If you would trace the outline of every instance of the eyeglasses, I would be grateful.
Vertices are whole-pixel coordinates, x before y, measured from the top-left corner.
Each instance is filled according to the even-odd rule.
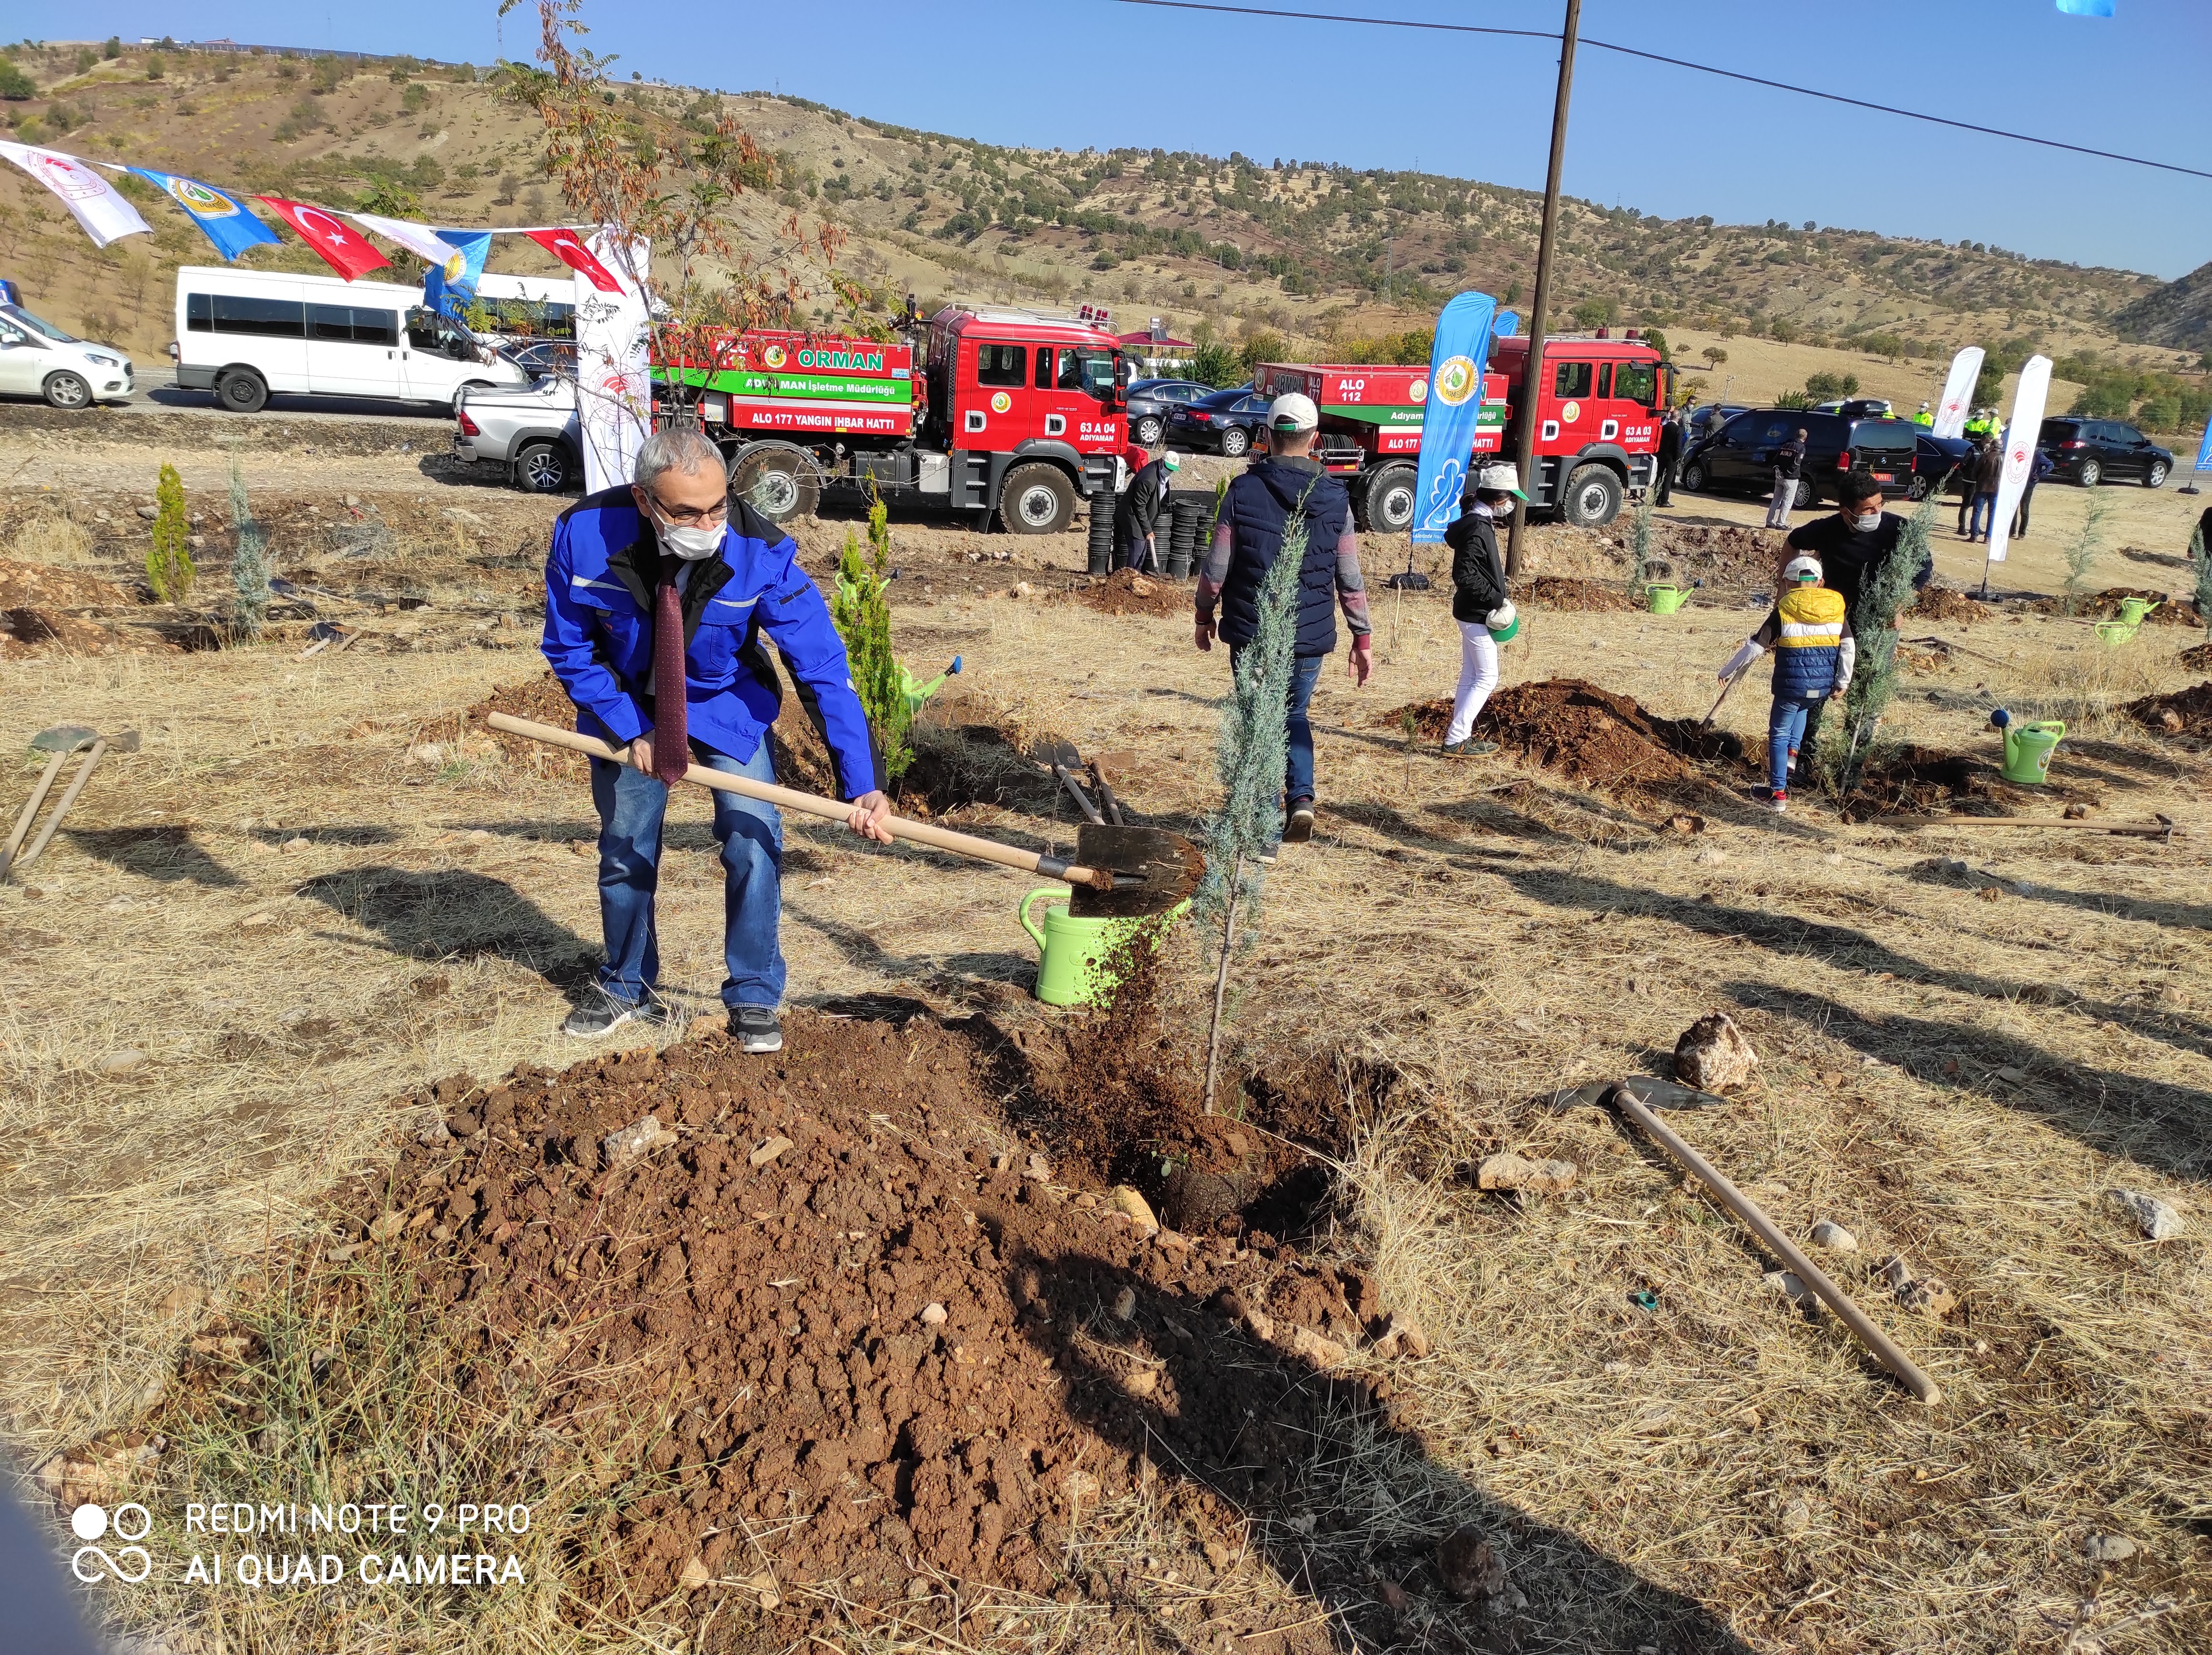
[[[653,493],[647,495],[653,508],[673,525],[702,527],[716,525],[727,521],[727,503],[725,500],[708,507],[694,509],[672,507]]]

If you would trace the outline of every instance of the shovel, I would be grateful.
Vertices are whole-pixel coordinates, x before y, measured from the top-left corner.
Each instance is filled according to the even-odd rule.
[[[1204,872],[1204,856],[1189,840],[1164,830],[1092,823],[1079,828],[1074,862],[894,815],[884,824],[895,839],[1069,882],[1073,887],[1069,912],[1073,918],[1136,918],[1167,912],[1192,894]],[[750,797],[802,814],[842,821],[854,808],[848,803],[693,764],[684,779]],[[624,762],[623,752],[597,738],[494,712],[485,719],[489,728],[616,762]]]
[[[1647,1076],[1635,1076],[1617,1084],[1600,1082],[1558,1095],[1553,1106],[1612,1102],[1650,1138],[1686,1169],[1753,1232],[1778,1258],[1838,1316],[1859,1341],[1920,1401],[1932,1406],[1942,1401],[1941,1388],[1753,1203],[1684,1140],[1658,1119],[1655,1109],[1724,1106],[1729,1100]]]
[[[31,749],[51,755],[0,855],[0,881],[4,881],[12,870],[30,865],[41,854],[106,751],[137,752],[141,741],[137,731],[125,731],[109,739],[87,726],[58,724],[41,731],[31,740]],[[19,859],[17,854],[38,812],[69,756],[82,751],[86,754],[38,837]]]
[[[1063,739],[1042,739],[1033,743],[1029,754],[1032,760],[1048,769],[1067,791],[1085,818],[1093,824],[1102,824],[1107,820],[1073,773],[1083,765],[1075,746]]]

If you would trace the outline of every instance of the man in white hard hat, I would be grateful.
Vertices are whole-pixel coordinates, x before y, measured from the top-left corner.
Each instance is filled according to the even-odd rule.
[[[1260,590],[1288,533],[1293,511],[1303,513],[1308,537],[1299,574],[1293,669],[1289,691],[1285,843],[1310,840],[1315,824],[1314,749],[1307,709],[1322,663],[1336,646],[1338,609],[1352,635],[1349,672],[1356,686],[1364,686],[1372,670],[1371,633],[1348,494],[1312,457],[1319,413],[1311,398],[1294,391],[1274,398],[1267,415],[1271,452],[1230,483],[1199,579],[1195,603],[1195,642],[1200,651],[1210,650],[1217,634],[1231,646],[1231,665],[1258,634]]]

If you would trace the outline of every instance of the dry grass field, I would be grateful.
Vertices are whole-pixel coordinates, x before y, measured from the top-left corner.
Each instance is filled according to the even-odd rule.
[[[2203,632],[2153,624],[2117,652],[2067,619],[2023,614],[1923,627],[1885,737],[1990,758],[1989,706],[2068,720],[2037,830],[1854,824],[1809,791],[1779,821],[1716,780],[1686,804],[1594,791],[1504,757],[1461,765],[1407,742],[1388,710],[1449,694],[1458,648],[1443,594],[1376,593],[1377,678],[1357,691],[1332,667],[1316,700],[1322,831],[1272,870],[1259,948],[1238,969],[1231,1034],[1240,1070],[1340,1064],[1348,1088],[1337,1200],[1311,1252],[1361,1261],[1431,1337],[1426,1357],[1350,1360],[1395,1382],[1409,1434],[1343,1416],[1302,1491],[1346,1555],[1477,1520],[1492,1532],[1523,1613],[1486,1626],[1415,1594],[1399,1647],[1605,1649],[1573,1605],[1637,1581],[1684,1604],[1671,1652],[2201,1651],[2212,1644],[2212,1281],[2203,1224],[2212,1091],[2207,755],[2113,709],[2201,680],[2173,659]],[[467,731],[459,713],[540,671],[529,593],[549,509],[397,454],[262,451],[247,471],[310,602],[369,635],[303,660],[298,618],[264,646],[210,652],[0,658],[9,741],[63,719],[141,730],[143,749],[107,762],[46,858],[0,894],[0,1436],[27,1465],[173,1407],[182,1349],[222,1315],[264,1315],[287,1241],[324,1223],[331,1191],[381,1179],[428,1082],[574,1059],[556,1028],[598,949],[588,801],[579,781]],[[1209,809],[1224,658],[1194,652],[1182,619],[1105,615],[1056,595],[1080,571],[1080,536],[1038,543],[898,523],[898,641],[919,670],[964,657],[954,717],[1116,755],[1122,794],[1144,820],[1186,828]],[[1012,912],[1028,881],[791,821],[784,896],[794,1005],[896,995],[1034,1023],[1034,952]],[[1666,1157],[1596,1108],[1554,1109],[1560,1091],[1664,1064],[1681,1029],[1712,1009],[1736,1016],[1762,1057],[1751,1086],[1676,1125],[1796,1236],[1829,1219],[1860,1239],[1832,1272],[1944,1388],[1940,1407],[1915,1405],[1827,1316],[1808,1317],[1764,1279],[1777,1264]],[[444,1613],[364,1603],[342,1622],[272,1596],[174,1591],[122,1614],[149,1650],[782,1648],[772,1616],[679,1640],[648,1606],[579,1622],[549,1539],[540,1591]],[[1168,1585],[1111,1607],[978,1591],[957,1641],[848,1606],[811,1646],[859,1651],[1369,1647],[1255,1541],[1212,1590],[1247,1618],[1194,1624]],[[1505,681],[1584,678],[1672,718],[1705,713],[1716,668],[1758,616],[1698,601],[1677,616],[1530,609]],[[1,504],[0,556],[59,559],[126,581],[145,452],[58,440],[32,451]],[[686,1014],[714,1009],[720,887],[702,803],[676,808],[661,907],[666,983]],[[2112,544],[2089,585],[2179,587],[2183,500],[2117,488]],[[1079,1579],[1170,1555],[1180,1521],[1167,1464],[1157,1494],[1102,1510],[1068,1541]],[[2050,488],[2002,588],[2053,591],[2081,493]],[[1523,1198],[1478,1191],[1473,1165],[1502,1149],[1577,1163],[1567,1194]],[[1071,811],[969,805],[957,825],[1065,847]],[[1616,579],[1618,559],[1596,538],[1537,536],[1532,572]],[[1893,1254],[1957,1299],[1942,1318],[1907,1310],[1877,1276]],[[2170,1201],[2190,1228],[2154,1245],[2106,1197],[2124,1187]],[[2060,828],[2064,800],[2103,821],[2174,817],[2170,842]],[[332,552],[329,520],[371,513],[392,534],[356,559]],[[215,511],[225,456],[179,449],[195,510]],[[1756,523],[1756,504],[1677,496],[1681,521]],[[1765,710],[1755,685],[1729,700],[1720,724],[1756,743]],[[1194,941],[1168,1001],[1186,1021],[1201,1003]],[[806,525],[807,565],[824,567],[846,524]],[[1980,565],[1941,542],[1940,573],[1964,585]],[[2132,1543],[2125,1559],[2092,1560],[2095,1536]],[[61,502],[93,535],[56,534]],[[486,1453],[524,1454],[487,1422]]]

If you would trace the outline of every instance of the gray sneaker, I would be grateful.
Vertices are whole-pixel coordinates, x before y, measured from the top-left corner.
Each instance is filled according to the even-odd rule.
[[[767,1054],[779,1052],[784,1044],[779,1019],[774,1008],[757,1005],[741,1005],[732,1009],[728,1017],[728,1034],[738,1041],[740,1051],[750,1054]]]
[[[1290,809],[1282,835],[1282,842],[1285,844],[1302,844],[1310,840],[1315,828],[1316,815],[1313,802],[1309,799],[1293,802]]]
[[[564,1034],[579,1039],[598,1039],[631,1021],[663,1025],[670,1021],[673,1014],[656,991],[649,988],[636,1003],[620,1001],[602,989],[596,991],[592,1000],[574,1009],[561,1027]]]

